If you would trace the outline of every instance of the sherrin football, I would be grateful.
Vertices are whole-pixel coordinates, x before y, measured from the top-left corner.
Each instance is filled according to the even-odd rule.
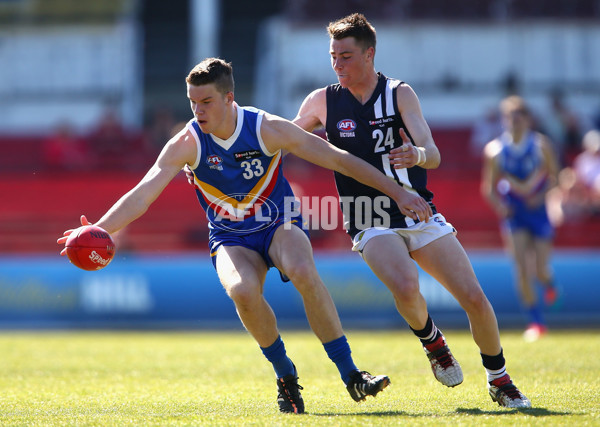
[[[107,266],[113,258],[115,253],[115,244],[109,233],[100,227],[92,225],[86,225],[78,228],[69,235],[65,245],[67,251],[67,255],[71,263],[80,268],[88,271],[99,270]]]

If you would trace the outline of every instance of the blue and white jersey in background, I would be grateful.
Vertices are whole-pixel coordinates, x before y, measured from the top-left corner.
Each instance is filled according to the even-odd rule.
[[[546,191],[547,179],[540,180],[538,185],[530,195],[523,196],[512,191],[507,180],[501,179],[498,184],[498,190],[510,208],[510,216],[504,221],[507,227],[513,232],[524,230],[539,238],[550,239],[553,235],[553,228],[549,220],[544,198],[537,197]],[[523,181],[537,173],[544,166],[544,160],[538,133],[530,131],[519,144],[515,144],[512,140],[510,133],[504,133],[499,137],[502,147],[498,157],[498,164],[502,175],[508,175],[516,179]],[[530,203],[532,199],[538,200],[537,204]]]
[[[506,132],[499,137],[502,147],[498,157],[498,165],[502,174],[510,176],[520,181],[524,181],[538,172],[543,165],[544,161],[538,134],[531,130],[518,145],[514,143],[510,134]],[[520,195],[514,193],[506,183],[500,183],[499,189],[501,194],[503,194],[511,205],[515,205],[521,207],[525,202]],[[543,191],[546,184],[545,180],[536,190],[536,192]]]

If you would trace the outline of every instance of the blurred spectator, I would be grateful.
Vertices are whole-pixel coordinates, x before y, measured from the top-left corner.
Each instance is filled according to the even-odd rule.
[[[486,112],[484,116],[483,116],[475,122],[471,133],[470,146],[472,156],[481,157],[483,148],[488,142],[496,138],[502,133],[503,129],[500,113],[497,107],[491,107]]]
[[[600,214],[600,130],[591,130],[586,133],[582,141],[583,151],[575,157],[572,167],[565,167],[559,175],[559,186],[550,195],[549,208],[552,220],[556,223],[575,222],[587,217]]]
[[[145,146],[143,134],[130,131],[124,127],[121,121],[114,110],[108,109],[101,118],[97,125],[88,136],[91,151],[95,157],[96,163],[99,168],[108,169],[139,170],[143,170],[147,168],[149,160],[147,150]]]
[[[164,108],[158,108],[152,113],[152,117],[149,124],[146,127],[145,134],[146,144],[146,148],[150,151],[152,156],[156,156],[162,149],[168,140],[175,135],[173,129],[175,128],[176,122],[172,111],[168,108],[162,107]],[[182,129],[179,126],[177,130]]]
[[[123,151],[127,138],[127,134],[115,111],[109,109],[104,113],[95,129],[91,133],[88,137],[96,153],[108,153],[117,154]]]
[[[44,165],[50,170],[81,170],[90,166],[90,156],[89,147],[86,140],[76,135],[73,130],[70,124],[65,122],[57,126],[55,132],[42,141],[42,149]]]
[[[555,227],[568,223],[578,223],[587,216],[587,210],[586,197],[584,189],[577,181],[574,169],[570,167],[566,167],[558,174],[558,186],[549,191],[547,201],[549,219]]]
[[[574,161],[574,167],[577,180],[582,183],[587,193],[591,208],[597,212],[600,207],[600,130],[591,130],[585,134],[582,142],[583,152],[576,157]]]
[[[561,165],[566,165],[575,153],[579,152],[579,146],[581,139],[581,132],[579,119],[575,113],[569,109],[564,100],[564,93],[559,90],[555,90],[550,93],[551,113],[543,124],[543,128],[555,145]]]

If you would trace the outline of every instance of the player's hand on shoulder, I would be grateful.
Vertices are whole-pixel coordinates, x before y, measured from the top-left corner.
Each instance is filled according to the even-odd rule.
[[[57,244],[61,245],[65,244],[70,234],[72,234],[77,228],[73,229],[69,229],[63,232],[63,237],[61,237],[57,240]],[[81,225],[82,226],[92,225],[92,223],[88,221],[88,220],[85,215],[81,215],[80,219]],[[65,255],[66,253],[66,247],[61,250],[60,255]]]
[[[392,149],[389,154],[390,163],[395,169],[408,168],[416,165],[419,157],[417,152],[417,148],[413,145],[410,139],[402,127],[399,132],[402,140],[402,146]]]

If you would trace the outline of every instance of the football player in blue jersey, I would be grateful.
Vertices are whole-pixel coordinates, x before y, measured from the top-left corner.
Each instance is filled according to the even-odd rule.
[[[443,335],[432,320],[419,286],[418,270],[413,261],[438,281],[455,297],[467,314],[474,340],[479,348],[487,375],[488,391],[493,401],[505,407],[528,407],[532,404],[516,387],[507,373],[495,314],[476,277],[470,262],[452,227],[436,209],[432,202],[433,195],[427,188],[427,169],[437,168],[442,158],[422,113],[418,97],[407,83],[384,76],[375,70],[376,31],[362,14],[355,13],[329,24],[331,64],[339,83],[313,91],[303,102],[294,123],[309,131],[324,125],[329,143],[365,160],[429,204],[434,212],[433,220],[427,221],[408,216],[392,203],[388,203],[385,215],[346,208],[344,214],[354,251],[358,251],[376,275],[391,291],[398,311],[422,343],[436,379],[447,387],[454,387],[463,381],[462,369],[450,351]],[[335,177],[339,195],[346,200],[361,197],[379,198],[385,195],[336,172]]]
[[[523,337],[528,341],[534,341],[544,335],[547,329],[534,285],[533,276],[537,277],[544,290],[545,303],[550,306],[556,302],[557,294],[550,265],[550,255],[552,247],[553,227],[549,220],[546,208],[546,193],[556,185],[559,165],[549,139],[541,133],[533,131],[530,112],[523,98],[513,95],[501,101],[500,105],[505,131],[485,146],[482,176],[482,192],[502,221],[503,233],[508,251],[513,258],[516,267],[518,290],[522,304],[527,311],[530,321]]]
[[[234,100],[234,82],[231,64],[217,58],[208,58],[193,68],[187,77],[187,93],[194,118],[165,145],[154,164],[140,182],[113,205],[95,224],[112,234],[122,229],[144,213],[173,178],[187,165],[192,169],[198,198],[209,219],[211,256],[219,278],[228,295],[233,301],[242,323],[257,342],[266,357],[273,365],[277,379],[279,409],[284,413],[304,413],[297,370],[286,352],[273,311],[263,296],[263,286],[267,270],[273,265],[293,284],[302,296],[309,324],[323,345],[328,356],[336,365],[351,397],[357,402],[375,395],[389,384],[389,377],[382,375],[374,376],[358,369],[355,365],[334,304],[315,267],[310,241],[295,215],[289,222],[286,217],[286,199],[293,195],[280,167],[282,150],[287,151],[316,164],[350,176],[389,195],[406,215],[427,220],[432,214],[431,208],[422,198],[408,192],[365,161],[336,148],[287,120],[250,107],[241,107]],[[64,244],[72,230],[67,230],[57,243]],[[81,216],[82,225],[90,224],[86,217]]]

